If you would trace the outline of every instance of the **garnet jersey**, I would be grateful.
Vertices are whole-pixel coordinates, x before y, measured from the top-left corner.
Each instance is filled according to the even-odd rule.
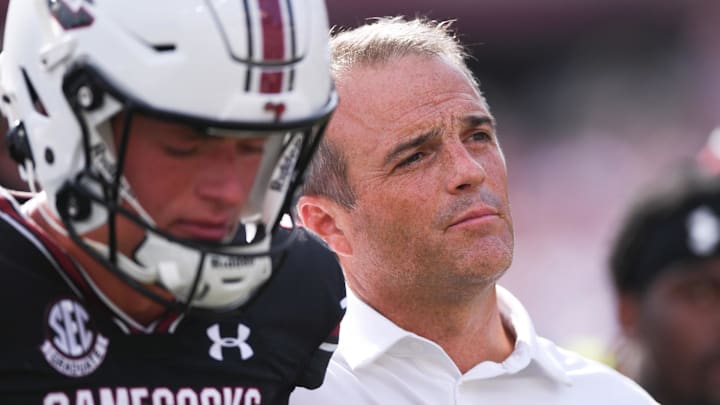
[[[78,266],[20,213],[16,204],[0,189],[0,381],[0,404],[87,405],[216,405],[285,404],[294,386],[317,387],[322,383],[328,361],[337,343],[337,326],[344,312],[344,284],[339,266],[331,253],[305,231],[289,251],[277,273],[250,303],[231,316],[204,317],[171,313],[145,328],[126,319],[105,300]]]

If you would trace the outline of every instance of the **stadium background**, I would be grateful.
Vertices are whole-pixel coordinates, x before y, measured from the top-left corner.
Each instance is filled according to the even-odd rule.
[[[499,136],[508,161],[510,195],[516,229],[516,258],[501,283],[520,297],[535,320],[538,332],[566,346],[593,351],[611,346],[618,334],[606,264],[609,242],[626,205],[645,183],[670,169],[680,160],[694,157],[720,118],[720,2],[709,0],[378,0],[353,1],[327,0],[331,25],[354,26],[368,17],[400,14],[408,16],[422,15],[437,20],[454,19],[462,41],[468,45],[475,59],[470,63],[481,82],[485,94],[498,121]]]
[[[331,25],[353,26],[372,16],[399,15],[421,15],[438,20],[455,19],[462,41],[468,45],[474,59],[469,63],[479,79],[499,124],[499,132],[508,163],[510,194],[516,228],[516,258],[501,282],[522,299],[535,321],[538,332],[566,346],[585,350],[587,354],[612,345],[617,333],[613,300],[606,269],[608,243],[626,205],[646,182],[670,169],[680,159],[693,158],[720,119],[720,2],[713,0],[454,0],[327,0]],[[0,154],[0,182],[7,181],[7,172],[14,170]],[[0,0],[1,22],[8,0]]]

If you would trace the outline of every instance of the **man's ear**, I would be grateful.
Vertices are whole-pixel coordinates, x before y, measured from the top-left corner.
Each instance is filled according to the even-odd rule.
[[[297,203],[297,212],[304,226],[311,230],[327,243],[330,249],[340,256],[347,256],[352,254],[352,248],[341,226],[341,216],[344,210],[338,204],[322,196],[309,196],[305,195],[300,197]]]
[[[640,298],[634,294],[630,293],[620,293],[618,296],[617,312],[618,310],[618,320],[624,334],[630,338],[636,338],[639,332],[638,331],[639,327],[638,324],[640,316]]]

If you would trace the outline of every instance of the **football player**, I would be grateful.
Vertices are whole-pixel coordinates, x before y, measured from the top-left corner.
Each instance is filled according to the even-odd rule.
[[[720,405],[720,253],[720,178],[703,167],[681,162],[678,167],[663,171],[658,177],[646,185],[628,208],[614,235],[609,264],[617,302],[617,314],[622,334],[617,345],[617,368],[640,383],[659,402],[665,405]]]
[[[337,337],[337,325],[343,313],[344,283],[334,257],[289,218],[287,230],[279,224],[288,211],[337,100],[329,72],[328,25],[323,0],[253,0],[233,1],[173,0],[18,0],[10,1],[0,63],[0,106],[9,123],[9,150],[34,196],[22,204],[0,188],[0,382],[0,404],[284,404],[295,386],[319,387]]]

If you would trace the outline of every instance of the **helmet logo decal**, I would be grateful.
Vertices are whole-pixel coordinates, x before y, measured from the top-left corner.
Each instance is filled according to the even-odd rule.
[[[263,60],[268,61],[279,60],[283,60],[285,56],[285,36],[283,20],[281,9],[280,0],[258,0],[260,11],[262,28],[263,52]],[[268,72],[266,71],[261,74],[260,83],[260,93],[278,93],[281,91],[284,73],[281,70]]]
[[[60,373],[69,377],[84,377],[95,371],[102,363],[107,352],[109,342],[107,338],[91,329],[92,325],[89,314],[80,303],[72,299],[62,299],[52,305],[47,316],[47,324],[48,328],[47,337],[40,349],[48,363]]]
[[[237,348],[240,352],[241,359],[246,360],[253,356],[254,352],[250,345],[246,341],[250,334],[250,328],[238,322],[237,331],[237,337],[220,337],[220,331],[219,324],[214,324],[207,329],[206,333],[213,343],[209,350],[209,355],[214,359],[220,361],[224,360],[222,349],[225,348]]]
[[[286,188],[288,181],[293,173],[293,170],[300,154],[302,143],[302,137],[297,136],[293,138],[285,148],[271,179],[269,184],[269,188],[274,191],[282,191]]]
[[[279,103],[267,102],[264,107],[264,110],[269,112],[273,112],[275,116],[275,122],[277,122],[281,121],[282,114],[285,112],[286,107],[284,103]]]
[[[211,267],[215,269],[232,268],[240,266],[249,266],[253,264],[254,258],[250,257],[238,256],[225,256],[214,254],[210,256],[210,263]]]
[[[92,25],[94,19],[82,6],[83,0],[47,0],[50,11],[53,16],[60,25],[66,30],[85,27]]]
[[[98,143],[91,146],[91,161],[93,162],[93,166],[98,169],[101,175],[109,182],[113,181],[117,171],[117,167],[110,157],[107,147],[104,143]]]

